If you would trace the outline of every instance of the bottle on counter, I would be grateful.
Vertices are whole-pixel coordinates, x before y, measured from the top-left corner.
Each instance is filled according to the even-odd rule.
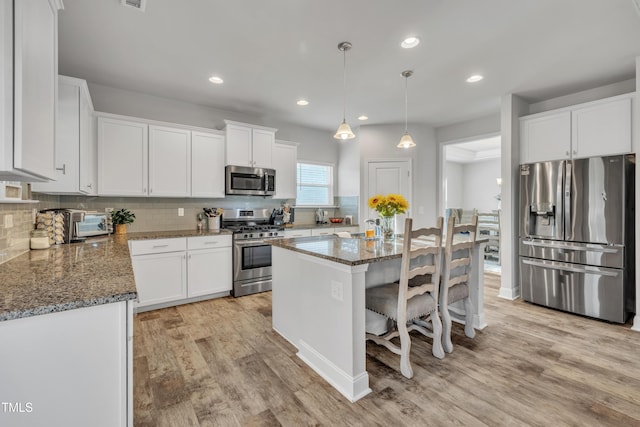
[[[46,249],[50,247],[50,241],[49,234],[46,230],[42,229],[36,229],[31,231],[30,240],[30,249]]]

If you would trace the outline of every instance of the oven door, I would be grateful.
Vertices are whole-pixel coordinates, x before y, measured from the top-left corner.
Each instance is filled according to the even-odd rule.
[[[255,280],[266,278],[270,279],[272,274],[272,249],[270,244],[266,243],[263,239],[257,240],[247,240],[234,242],[233,264],[233,282]]]

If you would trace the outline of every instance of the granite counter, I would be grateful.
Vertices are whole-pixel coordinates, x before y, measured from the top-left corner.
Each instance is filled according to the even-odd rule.
[[[0,265],[0,321],[27,317],[116,302],[137,299],[137,294],[126,236],[112,236],[89,239],[82,243],[58,245],[42,250],[33,250]]]

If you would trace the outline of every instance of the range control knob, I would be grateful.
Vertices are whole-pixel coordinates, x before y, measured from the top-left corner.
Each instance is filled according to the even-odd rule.
[[[260,232],[259,237],[263,237],[263,233],[261,233]]]

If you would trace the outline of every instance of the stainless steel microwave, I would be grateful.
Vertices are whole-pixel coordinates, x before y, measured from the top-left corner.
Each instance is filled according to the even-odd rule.
[[[230,195],[243,195],[272,196],[275,192],[275,170],[266,168],[256,168],[240,166],[226,166],[225,172],[225,194]]]

